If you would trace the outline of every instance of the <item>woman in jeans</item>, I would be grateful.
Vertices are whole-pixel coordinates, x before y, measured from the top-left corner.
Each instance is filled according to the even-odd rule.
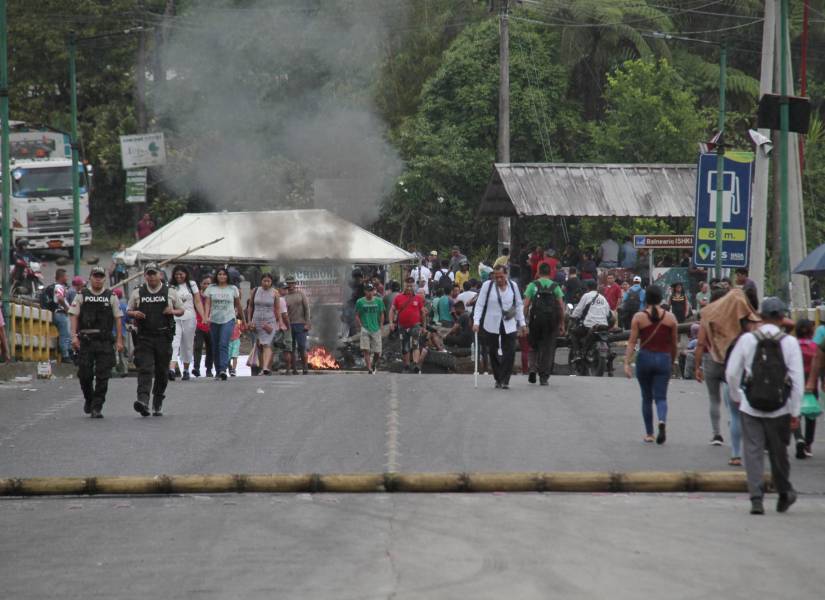
[[[201,358],[204,353],[205,347],[205,377],[212,377],[213,359],[211,343],[210,327],[208,323],[204,323],[203,318],[204,312],[196,314],[196,329],[194,343],[194,359],[192,375],[196,377],[200,377],[200,372]],[[205,300],[204,291],[211,285],[212,281],[211,277],[207,275],[201,279],[199,296],[201,301],[202,307],[205,306]]]
[[[235,324],[235,318],[245,319],[243,313],[240,302],[240,294],[238,288],[229,282],[229,271],[225,268],[218,268],[215,274],[215,283],[209,286],[205,291],[204,322],[209,323],[213,356],[215,363],[216,379],[226,380],[229,361],[229,345]],[[244,320],[242,324],[245,328],[246,324]]]
[[[666,439],[667,397],[667,389],[672,370],[671,364],[678,358],[678,323],[673,315],[658,306],[662,301],[662,290],[653,284],[645,290],[645,309],[635,314],[631,322],[631,331],[625,358],[625,373],[628,378],[632,377],[631,359],[638,341],[639,349],[636,359],[636,375],[641,389],[642,401],[642,412],[645,429],[644,443],[651,443],[655,440],[657,444],[664,444]],[[658,420],[658,435],[654,439],[653,416],[652,405],[655,401]]]

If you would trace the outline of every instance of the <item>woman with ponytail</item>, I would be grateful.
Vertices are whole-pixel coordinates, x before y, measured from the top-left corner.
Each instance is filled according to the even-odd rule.
[[[655,440],[657,444],[664,444],[666,439],[667,397],[667,389],[672,370],[672,363],[678,359],[678,324],[674,316],[660,307],[663,297],[661,288],[651,284],[645,291],[645,308],[634,315],[631,324],[631,331],[625,358],[625,374],[630,379],[633,374],[631,366],[632,358],[638,341],[639,348],[636,358],[636,375],[641,389],[642,403],[642,412],[645,429],[644,443],[651,443]],[[658,435],[654,438],[652,405],[655,401],[658,421]]]

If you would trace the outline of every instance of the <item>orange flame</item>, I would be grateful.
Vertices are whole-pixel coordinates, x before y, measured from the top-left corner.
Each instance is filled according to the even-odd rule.
[[[327,349],[322,346],[318,346],[310,351],[307,356],[307,363],[314,369],[322,370],[325,369],[340,369],[340,366],[331,353]]]

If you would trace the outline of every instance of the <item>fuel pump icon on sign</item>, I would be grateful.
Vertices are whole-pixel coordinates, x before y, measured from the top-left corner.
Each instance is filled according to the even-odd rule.
[[[733,216],[739,215],[741,211],[740,190],[740,181],[735,172],[725,171],[723,175],[722,210],[722,223],[730,223]],[[707,190],[710,200],[708,204],[709,208],[708,222],[716,224],[717,204],[717,172],[711,172],[708,177]]]

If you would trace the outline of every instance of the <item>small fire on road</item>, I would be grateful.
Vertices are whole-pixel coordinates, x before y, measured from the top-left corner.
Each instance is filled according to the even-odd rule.
[[[340,366],[331,353],[324,346],[317,346],[317,347],[309,351],[307,357],[307,361],[310,367],[317,370],[331,370],[340,369]]]

